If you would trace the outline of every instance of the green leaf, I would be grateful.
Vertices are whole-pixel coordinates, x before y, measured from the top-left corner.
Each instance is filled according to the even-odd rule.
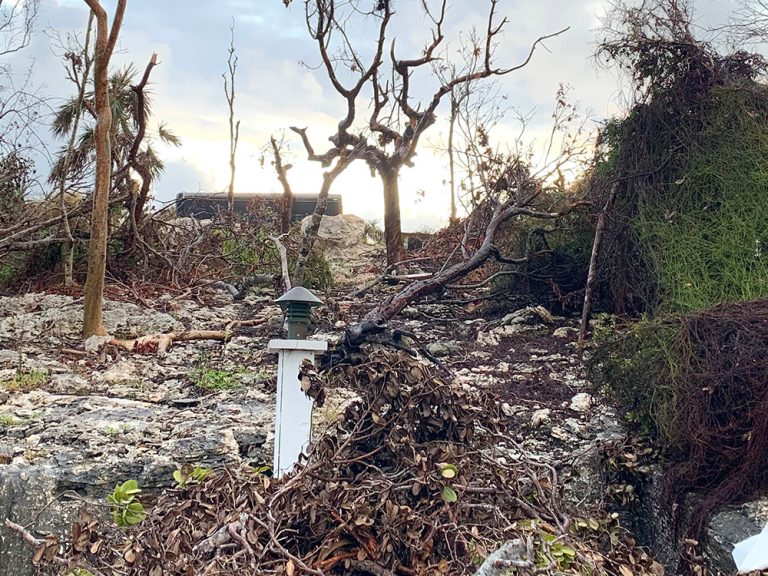
[[[457,502],[458,498],[457,494],[452,487],[448,486],[444,486],[442,493],[442,497],[445,501],[449,503],[453,503]]]
[[[128,495],[138,494],[142,491],[138,486],[138,482],[132,479],[125,482],[121,487],[121,491]]]
[[[185,482],[185,478],[182,473],[181,470],[175,470],[173,473],[173,479],[178,483],[176,484],[183,485]]]
[[[447,463],[439,463],[436,465],[440,468],[442,477],[446,479],[451,479],[456,477],[458,473],[458,469],[455,465]]]

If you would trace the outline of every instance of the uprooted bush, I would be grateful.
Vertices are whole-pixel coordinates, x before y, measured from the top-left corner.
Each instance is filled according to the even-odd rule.
[[[591,361],[591,367],[597,381],[613,389],[638,420],[654,425],[665,447],[670,466],[667,482],[670,498],[680,501],[689,492],[698,492],[703,497],[691,514],[689,532],[695,539],[711,512],[725,505],[748,500],[768,488],[768,479],[763,470],[768,454],[768,388],[765,384],[765,376],[768,372],[768,299],[722,305],[701,311],[640,324],[611,338],[597,349]]]
[[[746,300],[768,295],[768,267],[764,261],[763,247],[768,238],[768,222],[760,216],[768,210],[768,184],[762,166],[768,151],[768,88],[756,80],[767,68],[763,58],[742,52],[720,55],[712,46],[694,39],[684,4],[670,0],[642,3],[640,8],[618,8],[619,31],[600,45],[600,56],[628,71],[637,89],[637,103],[625,119],[611,121],[603,131],[593,194],[594,203],[602,207],[611,191],[616,187],[615,203],[608,212],[601,271],[610,284],[615,310],[625,312],[692,311],[728,301]]]
[[[104,573],[140,575],[198,574],[411,575],[472,574],[485,557],[503,541],[514,541],[519,551],[516,567],[519,573],[613,574],[622,566],[635,574],[650,574],[657,566],[607,517],[569,520],[559,503],[557,476],[551,465],[526,457],[525,451],[500,429],[497,404],[483,394],[438,379],[427,366],[405,354],[379,350],[335,366],[322,376],[322,383],[353,388],[361,398],[347,407],[340,421],[317,441],[307,461],[294,473],[276,481],[256,472],[212,472],[202,483],[166,491],[152,507],[142,525],[106,535],[91,523],[73,530],[81,539],[68,547],[71,564],[88,565]],[[317,376],[309,370],[310,388],[317,384]]]

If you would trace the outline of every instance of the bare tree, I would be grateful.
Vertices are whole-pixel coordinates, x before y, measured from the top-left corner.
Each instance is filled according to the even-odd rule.
[[[91,216],[91,228],[88,257],[88,269],[85,288],[83,333],[85,338],[95,335],[106,335],[102,318],[103,294],[105,271],[108,228],[108,208],[111,185],[112,160],[110,134],[112,119],[109,97],[109,64],[121,27],[127,0],[118,0],[111,26],[109,25],[107,13],[98,0],[84,0],[96,17],[97,29],[95,48],[94,84],[95,102],[95,112],[97,119],[95,138],[96,144],[96,173]]]
[[[231,215],[234,210],[234,188],[236,165],[236,154],[239,138],[239,133],[240,121],[234,119],[235,113],[234,109],[235,93],[235,80],[238,62],[238,58],[235,53],[234,34],[234,22],[230,28],[231,36],[230,46],[228,50],[228,72],[222,75],[224,82],[224,91],[228,106],[229,112],[229,128],[230,148],[229,153],[230,179],[228,187],[228,210]]]
[[[307,26],[318,47],[324,71],[335,89],[347,102],[347,113],[339,123],[337,132],[329,138],[334,146],[322,154],[315,154],[304,132],[300,135],[311,158],[326,166],[351,148],[355,149],[356,157],[365,161],[373,174],[382,180],[384,199],[384,222],[388,264],[393,265],[405,259],[401,231],[399,189],[399,175],[403,166],[412,166],[421,135],[436,122],[436,111],[442,100],[458,86],[486,78],[508,74],[527,65],[538,45],[544,40],[562,32],[541,37],[534,41],[526,58],[519,64],[506,68],[494,64],[494,55],[500,34],[508,19],[496,17],[498,0],[487,0],[487,26],[475,49],[477,67],[439,83],[429,97],[414,103],[412,80],[416,71],[426,69],[438,59],[437,51],[444,42],[444,28],[448,0],[441,0],[437,10],[431,11],[426,2],[421,3],[432,26],[431,37],[418,57],[408,59],[397,57],[395,40],[390,44],[388,73],[383,68],[384,45],[389,26],[395,13],[389,0],[374,3],[370,10],[364,11],[360,4],[325,0],[310,0],[305,3]],[[356,26],[355,18],[377,22],[378,30],[372,41],[373,59],[365,66],[361,54],[363,47],[353,45],[348,32]],[[357,102],[365,85],[369,88],[372,102],[367,120],[362,132],[352,133],[358,106],[368,106],[368,102]],[[356,79],[351,85],[345,85],[341,76],[346,71]],[[372,139],[366,137],[363,132],[368,132]]]
[[[768,0],[739,0],[737,7],[734,11],[732,21],[728,27],[728,31],[737,45],[750,44],[760,44],[765,43],[768,38]]]
[[[476,138],[467,148],[467,161],[472,164],[467,176],[476,180],[475,210],[464,222],[466,229],[464,236],[437,272],[409,284],[399,292],[391,295],[346,331],[347,342],[354,346],[379,333],[386,331],[387,323],[408,305],[431,296],[440,298],[446,291],[472,289],[487,285],[493,276],[477,284],[458,284],[459,280],[482,266],[490,259],[503,264],[521,265],[527,261],[527,254],[504,255],[498,245],[499,233],[503,226],[520,218],[531,218],[539,220],[556,220],[575,210],[583,202],[569,202],[556,208],[552,204],[552,191],[561,191],[563,169],[578,170],[590,145],[583,132],[583,121],[574,129],[569,129],[577,119],[575,108],[566,102],[559,90],[552,131],[539,159],[535,161],[529,145],[524,144],[521,134],[510,150],[502,151],[490,143],[486,128],[476,124]],[[470,234],[480,239],[476,246],[468,246],[465,240]]]
[[[293,191],[287,176],[287,172],[292,168],[292,164],[286,164],[283,162],[282,151],[285,144],[282,139],[278,142],[274,136],[270,136],[270,143],[273,155],[273,162],[278,179],[283,189],[283,200],[281,210],[281,234],[286,234],[290,232],[292,204],[293,204]]]
[[[29,43],[33,30],[33,26],[38,14],[39,6],[39,0],[0,0],[0,56],[16,52],[26,47]]]
[[[8,62],[0,63],[0,167],[0,242],[4,238],[6,230],[15,230],[17,226],[23,227],[36,210],[30,208],[25,202],[28,196],[39,183],[35,175],[34,163],[29,156],[31,152],[48,155],[45,141],[38,136],[47,103],[39,94],[39,89],[32,85],[32,66],[19,74]],[[0,56],[7,56],[25,48],[29,43],[38,12],[39,0],[0,0]],[[11,247],[14,242],[9,242],[5,245]]]

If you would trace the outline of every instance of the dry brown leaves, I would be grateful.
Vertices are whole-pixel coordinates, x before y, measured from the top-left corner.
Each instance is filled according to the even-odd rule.
[[[632,548],[617,541],[604,550],[587,543],[559,508],[557,474],[551,466],[521,457],[512,466],[505,463],[498,448],[500,438],[508,438],[501,428],[496,402],[483,394],[440,380],[428,367],[406,354],[377,350],[319,375],[304,371],[313,389],[317,379],[355,389],[362,399],[348,406],[339,423],[318,440],[305,463],[294,473],[277,482],[256,472],[219,471],[210,475],[203,484],[165,491],[141,526],[112,535],[108,546],[93,547],[78,543],[72,555],[106,573],[155,576],[212,574],[267,575],[331,574],[412,575],[473,574],[483,558],[505,540],[518,539],[528,544],[531,566],[562,572],[604,574],[617,571],[616,556]],[[650,574],[650,558],[634,555],[633,574]]]

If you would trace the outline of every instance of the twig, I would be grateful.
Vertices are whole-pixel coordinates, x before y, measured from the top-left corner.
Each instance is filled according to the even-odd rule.
[[[23,540],[28,544],[38,549],[49,546],[50,543],[37,538],[21,525],[17,524],[6,518],[4,522],[4,526],[20,535]],[[89,572],[95,576],[103,576],[105,575],[84,562],[74,562],[58,556],[54,556],[50,558],[53,563],[70,568],[80,568]]]

